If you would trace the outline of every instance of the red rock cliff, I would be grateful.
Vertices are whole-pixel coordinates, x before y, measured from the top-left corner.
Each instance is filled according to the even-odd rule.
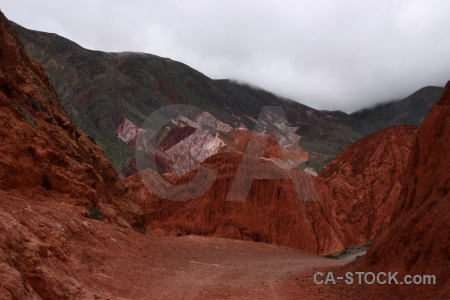
[[[142,227],[143,219],[140,209],[126,195],[126,189],[118,179],[116,172],[103,155],[102,151],[69,120],[41,66],[29,58],[25,52],[9,22],[0,11],[0,270],[0,299],[55,299],[92,298],[82,281],[80,273],[89,274],[102,260],[95,253],[96,249],[104,246],[108,239],[97,233],[96,226],[103,226],[102,222],[90,220],[84,217],[88,207],[93,205],[99,207],[103,213],[106,223],[120,224],[122,229],[132,226]]]
[[[0,32],[0,107],[0,190],[19,190],[26,195],[47,194],[63,194],[69,196],[80,205],[111,205],[111,209],[105,208],[108,216],[128,221],[132,223],[139,222],[129,211],[139,212],[129,201],[125,199],[126,189],[118,179],[116,172],[104,156],[103,151],[75,127],[67,116],[58,99],[55,92],[41,66],[28,57],[7,20],[2,14]]]
[[[285,179],[260,179],[254,180],[246,201],[226,201],[229,192],[242,159],[242,153],[231,152],[217,154],[205,160],[201,166],[218,171],[217,176],[211,187],[202,195],[190,201],[170,201],[161,199],[151,193],[141,182],[138,174],[128,177],[125,181],[141,206],[145,209],[149,223],[149,230],[155,234],[172,234],[177,235],[194,234],[256,241],[288,246],[315,253],[338,251],[343,245],[337,240],[333,229],[327,223],[322,213],[310,215],[309,208],[318,204],[304,201],[298,198],[291,180]],[[282,174],[288,171],[272,162],[267,162],[267,166],[271,174]],[[173,181],[177,184],[184,184],[190,181],[196,173],[192,172]],[[259,167],[244,169],[244,176],[251,178],[259,171]],[[318,238],[315,233],[315,226],[320,227],[323,234]],[[250,164],[259,164],[259,158],[249,157]]]
[[[395,213],[398,219],[393,224],[374,244],[362,261],[357,264],[354,269],[381,271],[398,271],[402,274],[408,273],[412,275],[435,275],[437,279],[436,285],[403,286],[403,297],[409,297],[413,295],[418,298],[440,298],[445,299],[450,297],[450,224],[449,220],[450,212],[450,84],[449,81],[441,98],[429,113],[420,129],[414,146],[408,161],[408,166],[405,173],[404,188],[398,200],[401,205]]]
[[[218,171],[218,176],[209,190],[201,196],[187,202],[163,200],[152,193],[152,189],[157,189],[156,174],[148,170],[130,177],[124,180],[136,200],[146,212],[151,231],[155,233],[180,235],[189,234],[211,235],[238,239],[251,240],[288,246],[315,253],[330,253],[340,251],[346,246],[366,243],[382,232],[392,221],[392,214],[397,206],[396,200],[401,190],[400,178],[416,133],[416,128],[412,126],[398,126],[383,130],[365,138],[349,147],[318,177],[311,177],[321,201],[299,201],[291,181],[284,179],[264,179],[254,180],[245,202],[230,202],[226,199],[241,163],[242,153],[234,152],[217,154],[207,159],[201,166]],[[271,159],[265,161],[271,172],[286,174],[294,169],[286,165],[282,168],[277,161],[281,154],[279,146],[272,140],[264,154]],[[182,184],[191,181],[195,173],[191,173],[179,178],[172,178],[172,182]],[[142,184],[140,175],[148,178],[151,182],[149,190]],[[260,158],[252,157],[253,165],[259,164]],[[246,172],[250,178],[253,171],[250,164]]]
[[[402,190],[402,178],[417,131],[417,127],[406,125],[386,128],[368,136],[347,148],[328,166],[320,174],[330,194],[323,194],[323,201],[333,203],[334,211],[329,213],[335,213],[337,224],[343,232],[352,233],[347,236],[346,245],[353,245],[365,243],[380,235],[393,222],[394,212],[398,210],[399,204],[397,200]]]

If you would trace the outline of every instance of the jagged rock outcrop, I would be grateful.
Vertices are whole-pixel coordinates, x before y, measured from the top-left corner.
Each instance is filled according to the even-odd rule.
[[[217,133],[213,135],[211,132],[198,129],[181,142],[174,145],[167,150],[156,153],[156,157],[158,161],[167,171],[179,175],[183,175],[194,169],[207,158],[219,152],[226,144],[219,138],[219,134]]]
[[[335,206],[333,214],[344,231],[356,234],[352,238],[351,245],[361,244],[373,239],[381,234],[394,220],[393,212],[397,210],[400,204],[397,200],[402,188],[402,177],[408,161],[409,154],[414,143],[418,127],[407,125],[386,128],[368,136],[347,148],[328,166],[319,174],[331,194],[325,195],[323,201],[333,202]]]
[[[220,122],[212,116],[204,112],[196,117],[197,122],[192,121],[182,116],[170,121],[178,127],[171,127],[167,126],[159,131],[152,129],[142,129],[135,125],[129,120],[125,118],[121,124],[116,130],[119,138],[138,151],[144,151],[144,154],[136,152],[136,156],[151,157],[152,162],[146,166],[156,170],[157,169],[173,173],[179,175],[183,175],[194,169],[208,157],[221,151],[226,144],[220,137],[220,132],[226,132],[232,130],[229,126]],[[121,171],[126,176],[132,175],[138,171],[138,167],[136,164],[136,158]],[[143,160],[138,157],[137,160]]]
[[[262,157],[249,156],[250,164],[242,166],[242,152],[253,153],[247,147],[258,147],[264,140],[264,134],[257,134],[242,130],[229,132],[235,144],[229,146],[229,153],[219,153],[205,160],[200,166],[218,171],[214,184],[203,194],[190,201],[167,201],[157,190],[171,189],[158,179],[159,175],[147,169],[124,180],[136,202],[146,211],[150,231],[156,234],[170,234],[174,235],[194,234],[252,240],[288,246],[315,253],[326,253],[337,252],[348,246],[366,243],[382,233],[393,220],[392,213],[398,205],[396,201],[401,191],[401,179],[417,130],[415,126],[397,126],[382,130],[365,138],[344,150],[342,154],[318,176],[307,175],[297,167],[301,159],[306,160],[308,154],[297,149],[290,154],[299,161],[292,167],[285,155],[285,149],[270,135]],[[271,175],[254,181],[245,201],[240,202],[226,201],[234,183],[239,168],[243,168],[247,178],[258,178],[254,175],[262,172],[253,170],[263,160],[272,173],[284,174],[284,179],[274,179]],[[303,201],[296,196],[296,188],[291,181],[286,179],[293,169],[305,175],[314,187],[314,191],[307,190],[307,193],[317,193],[321,201]],[[193,179],[195,171],[181,177],[165,174],[164,177],[173,184],[185,184]],[[140,181],[145,179],[150,182],[146,186]],[[253,143],[248,145],[252,137]]]
[[[90,206],[101,209],[105,222],[119,224],[124,227],[141,227],[143,223],[142,211],[126,195],[127,190],[118,179],[116,171],[104,156],[103,151],[81,132],[67,116],[42,67],[28,57],[10,23],[0,11],[0,198],[0,263],[2,271],[0,275],[0,298],[5,299],[64,299],[82,296],[86,291],[78,280],[74,278],[76,261],[87,262],[78,252],[93,253],[86,248],[74,253],[67,238],[69,234],[86,239],[82,221]],[[77,230],[64,231],[78,226]]]
[[[404,187],[398,201],[400,205],[394,213],[397,219],[387,231],[377,240],[364,258],[352,268],[376,271],[398,271],[403,275],[407,273],[413,275],[436,275],[436,285],[411,285],[399,287],[402,297],[408,297],[444,299],[450,297],[450,271],[448,267],[450,262],[450,224],[449,220],[450,210],[450,109],[450,82],[448,82],[441,98],[431,110],[419,131],[404,174]]]
[[[164,234],[177,235],[194,234],[256,241],[288,246],[315,253],[320,252],[332,252],[342,248],[333,229],[321,219],[315,220],[316,216],[310,216],[309,210],[314,210],[317,204],[299,199],[292,181],[288,179],[258,179],[254,181],[245,201],[227,201],[227,197],[233,184],[235,176],[242,164],[242,153],[234,152],[216,154],[204,161],[200,166],[217,171],[217,175],[212,185],[204,194],[190,201],[171,201],[162,199],[154,194],[142,184],[141,178],[154,179],[155,174],[149,170],[143,171],[150,174],[150,178],[143,174],[136,174],[125,179],[130,191],[136,195],[137,202],[145,209],[149,223],[148,230],[154,234]],[[293,168],[280,161],[263,160],[265,166],[261,170],[261,162],[259,158],[249,156],[247,166],[243,169],[244,178],[258,178],[258,174],[265,173],[280,177],[290,173],[290,177],[299,176],[304,188],[308,184],[315,186],[309,175],[297,168]],[[185,184],[193,179],[195,171],[179,178],[170,177],[175,184]],[[315,233],[316,226],[322,226],[321,230],[322,234],[319,239]],[[317,217],[327,218],[319,213]]]
[[[2,139],[0,146],[0,188],[4,190],[16,189],[31,190],[33,195],[38,188],[42,193],[59,193],[68,194],[76,198],[79,204],[92,205],[110,204],[119,210],[128,221],[134,222],[132,215],[126,216],[133,206],[128,200],[129,207],[120,209],[124,202],[120,198],[125,197],[126,189],[120,182],[114,169],[104,156],[103,151],[81,132],[76,127],[68,117],[41,66],[29,58],[20,43],[9,22],[3,18],[1,36],[2,44],[0,62],[2,67],[0,75],[0,99],[2,108],[0,112],[0,135]]]
[[[195,169],[207,158],[220,152],[239,151],[258,157],[262,154],[253,154],[254,149],[247,148],[247,143],[251,138],[264,140],[266,136],[270,136],[270,143],[277,143],[276,147],[268,147],[265,151],[278,151],[278,158],[282,157],[294,167],[308,160],[309,156],[299,145],[301,137],[295,133],[298,127],[288,127],[283,111],[267,109],[263,112],[256,128],[258,132],[250,131],[245,128],[239,128],[234,130],[228,125],[221,122],[208,113],[195,111],[199,109],[192,109],[191,114],[196,115],[192,120],[182,115],[166,119],[167,124],[152,123],[152,117],[144,125],[145,129],[137,126],[125,118],[116,131],[119,138],[130,146],[136,149],[136,157],[131,163],[121,170],[125,177],[147,168],[168,172],[178,175],[183,175]],[[171,115],[177,114],[176,110],[167,109],[163,114]],[[187,107],[185,113],[191,108]],[[161,126],[160,130],[155,128]]]

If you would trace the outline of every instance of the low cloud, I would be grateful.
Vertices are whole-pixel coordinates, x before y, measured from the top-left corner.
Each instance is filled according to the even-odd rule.
[[[443,86],[450,77],[450,34],[449,1],[291,1],[183,0],[147,1],[34,1],[16,0],[2,4],[2,10],[8,18],[27,28],[57,33],[74,41],[87,48],[105,51],[134,51],[151,53],[183,62],[213,78],[228,78],[248,82],[275,93],[319,109],[338,109],[349,112],[383,101],[402,98],[426,85]]]

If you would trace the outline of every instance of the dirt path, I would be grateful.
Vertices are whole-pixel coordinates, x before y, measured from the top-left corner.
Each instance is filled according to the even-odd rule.
[[[125,299],[288,299],[283,289],[284,283],[290,278],[311,271],[316,268],[342,265],[347,262],[319,257],[293,250],[260,243],[194,236],[176,237],[150,237],[142,236],[134,239],[127,249],[120,249],[118,256],[114,257],[114,263],[104,266],[101,272],[92,276],[91,283],[99,290],[114,290],[110,293],[102,292],[96,293],[97,299],[116,299],[119,294]]]
[[[154,237],[138,233],[128,228],[83,217],[84,208],[49,198],[30,199],[20,196],[8,195],[0,191],[0,263],[5,262],[9,267],[14,261],[9,257],[16,257],[15,262],[22,262],[17,268],[31,279],[36,272],[51,282],[59,282],[59,293],[63,299],[65,294],[72,299],[265,299],[290,299],[299,292],[299,285],[290,283],[301,275],[307,276],[307,284],[312,284],[312,277],[306,274],[318,269],[344,265],[349,261],[330,259],[287,248],[260,243],[209,237],[192,236],[176,237]],[[47,298],[45,286],[36,285],[43,298]],[[15,268],[10,267],[9,271],[11,276],[19,274]],[[20,293],[19,286],[14,282],[15,292]],[[313,289],[310,285],[304,291]]]

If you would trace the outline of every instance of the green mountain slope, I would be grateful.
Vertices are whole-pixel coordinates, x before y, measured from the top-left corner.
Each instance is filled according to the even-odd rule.
[[[243,127],[252,130],[263,106],[282,106],[287,116],[290,126],[298,127],[296,133],[301,136],[301,146],[311,154],[307,165],[319,171],[347,146],[353,143],[368,133],[385,126],[400,123],[417,124],[422,121],[433,101],[417,110],[416,99],[410,106],[401,101],[386,108],[379,108],[350,115],[339,111],[320,111],[291,100],[283,98],[258,88],[228,80],[214,80],[182,63],[150,54],[126,52],[120,53],[109,53],[88,50],[69,40],[54,34],[28,30],[14,23],[15,28],[25,47],[32,57],[43,65],[64,106],[77,125],[103,148],[107,156],[118,169],[122,168],[130,162],[135,154],[135,150],[117,138],[117,129],[126,118],[137,126],[142,127],[147,117],[155,110],[170,104],[187,104],[195,106],[234,128]],[[439,92],[438,87],[431,92],[433,100]],[[404,113],[403,108],[413,111]],[[405,98],[405,103],[412,102]]]

